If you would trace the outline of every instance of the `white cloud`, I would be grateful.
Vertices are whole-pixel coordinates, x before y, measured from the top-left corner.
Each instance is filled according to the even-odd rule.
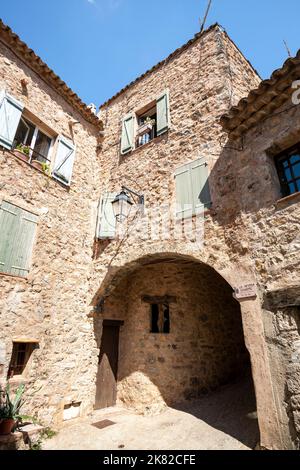
[[[96,4],[95,0],[87,0],[88,2],[88,3],[92,4]]]

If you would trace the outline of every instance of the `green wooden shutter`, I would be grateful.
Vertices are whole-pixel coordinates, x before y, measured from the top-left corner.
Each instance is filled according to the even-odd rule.
[[[98,212],[98,218],[96,236],[98,239],[113,238],[115,237],[116,227],[116,221],[113,209],[112,202],[116,198],[117,193],[112,193],[108,192],[104,193],[100,200]]]
[[[129,114],[123,118],[122,125],[121,147],[121,154],[125,154],[129,152],[134,149],[134,118],[133,114]]]
[[[203,212],[203,210],[209,208],[211,205],[211,200],[209,184],[208,173],[208,167],[207,163],[205,159],[201,158],[190,164],[191,178],[191,184],[193,196],[193,213],[196,214]]]
[[[3,201],[0,208],[0,270],[1,272],[23,277],[27,275],[29,271],[29,266],[32,250],[35,232],[38,219],[35,215],[5,201]]]
[[[164,93],[157,98],[157,134],[158,136],[166,132],[168,129],[170,125],[169,101],[169,93],[170,92],[166,91]]]
[[[176,213],[177,218],[186,218],[203,212],[203,210],[209,208],[211,205],[211,199],[209,186],[208,167],[206,161],[202,158],[178,168],[175,173],[177,210]]]
[[[38,219],[38,217],[31,213],[26,211],[22,210],[19,227],[19,231],[16,240],[14,252],[12,258],[11,274],[26,277],[29,272],[34,240]]]
[[[63,184],[70,185],[73,170],[73,166],[75,158],[75,146],[73,143],[62,136],[59,136],[57,150],[56,154],[54,167],[52,175],[53,177],[63,183]]]
[[[6,273],[11,273],[12,261],[13,254],[15,245],[16,244],[19,227],[21,213],[21,209],[4,201],[3,201],[0,208],[0,271]]]
[[[19,124],[23,109],[23,104],[18,101],[11,96],[6,94],[2,91],[0,95],[0,145],[8,149],[12,148],[16,132]]]
[[[176,192],[176,216],[178,219],[182,219],[193,216],[193,211],[191,183],[190,165],[184,165],[176,170],[175,174]]]

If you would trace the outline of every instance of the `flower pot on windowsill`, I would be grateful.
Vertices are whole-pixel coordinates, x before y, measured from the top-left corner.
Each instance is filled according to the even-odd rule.
[[[31,165],[41,171],[42,171],[42,162],[38,160],[32,160],[31,163]]]
[[[15,419],[7,418],[5,419],[0,420],[0,435],[7,435],[11,433],[16,423]]]
[[[143,123],[137,130],[137,135],[140,136],[144,135],[144,134],[148,133],[152,130],[153,126],[153,124],[151,123]]]
[[[13,151],[16,156],[24,161],[28,162],[29,160],[29,155],[17,149],[14,149]]]

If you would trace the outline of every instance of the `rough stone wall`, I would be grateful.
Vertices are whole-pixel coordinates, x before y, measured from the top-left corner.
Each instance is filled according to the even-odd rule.
[[[240,306],[233,298],[230,286],[209,267],[195,263],[187,266],[179,263],[171,264],[161,264],[140,268],[122,281],[106,302],[103,314],[104,318],[124,320],[124,324],[121,328],[120,341],[118,379],[118,401],[143,413],[151,413],[159,411],[166,404],[171,405],[189,399],[196,398],[242,374],[249,363],[249,359],[245,348],[241,321]],[[141,301],[144,295],[159,296],[169,295],[176,297],[176,303],[170,303],[170,334],[150,334],[150,304]]]
[[[240,184],[248,190],[240,197],[239,208],[245,215],[245,223],[248,227],[248,233],[250,248],[255,258],[256,267],[260,280],[268,290],[273,290],[279,287],[294,285],[299,285],[299,264],[300,260],[299,243],[299,219],[300,215],[299,200],[299,194],[285,200],[281,200],[280,185],[275,166],[274,157],[281,149],[288,148],[299,141],[300,119],[300,109],[296,108],[271,119],[249,132],[245,145],[245,149],[238,160],[238,172],[237,176],[240,180]],[[291,104],[287,101],[277,112],[283,111]],[[277,148],[277,152],[272,152],[273,146]]]
[[[0,88],[5,87],[10,94],[21,101],[32,114],[56,133],[71,139],[69,121],[80,121],[74,127],[74,141],[77,147],[72,183],[69,190],[22,161],[10,152],[0,150],[0,202],[5,199],[29,211],[33,211],[39,215],[38,225],[29,277],[25,279],[0,274],[0,380],[5,383],[12,350],[12,341],[18,339],[38,339],[39,346],[33,353],[24,378],[11,380],[12,386],[25,381],[26,389],[26,403],[22,412],[32,415],[36,413],[45,424],[61,424],[64,404],[82,401],[82,413],[92,409],[94,397],[94,385],[96,346],[93,333],[92,321],[87,319],[87,295],[91,264],[93,242],[96,221],[97,185],[99,178],[99,163],[96,151],[96,130],[90,125],[50,87],[1,43],[0,48]],[[27,79],[27,95],[22,92],[21,79]]]
[[[283,438],[287,447],[289,446],[289,439],[291,438],[296,448],[300,449],[300,307],[290,307],[276,308],[272,311],[266,309],[265,313],[266,333],[273,365],[274,375],[274,387],[280,412],[280,419],[283,426],[290,431],[288,433],[283,433]]]

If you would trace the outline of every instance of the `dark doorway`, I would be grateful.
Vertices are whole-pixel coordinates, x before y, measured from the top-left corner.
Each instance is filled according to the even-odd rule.
[[[100,409],[116,405],[117,389],[118,355],[119,349],[119,331],[120,327],[123,323],[119,321],[104,320],[100,351],[99,357],[98,368],[96,383],[96,390],[95,409]]]

